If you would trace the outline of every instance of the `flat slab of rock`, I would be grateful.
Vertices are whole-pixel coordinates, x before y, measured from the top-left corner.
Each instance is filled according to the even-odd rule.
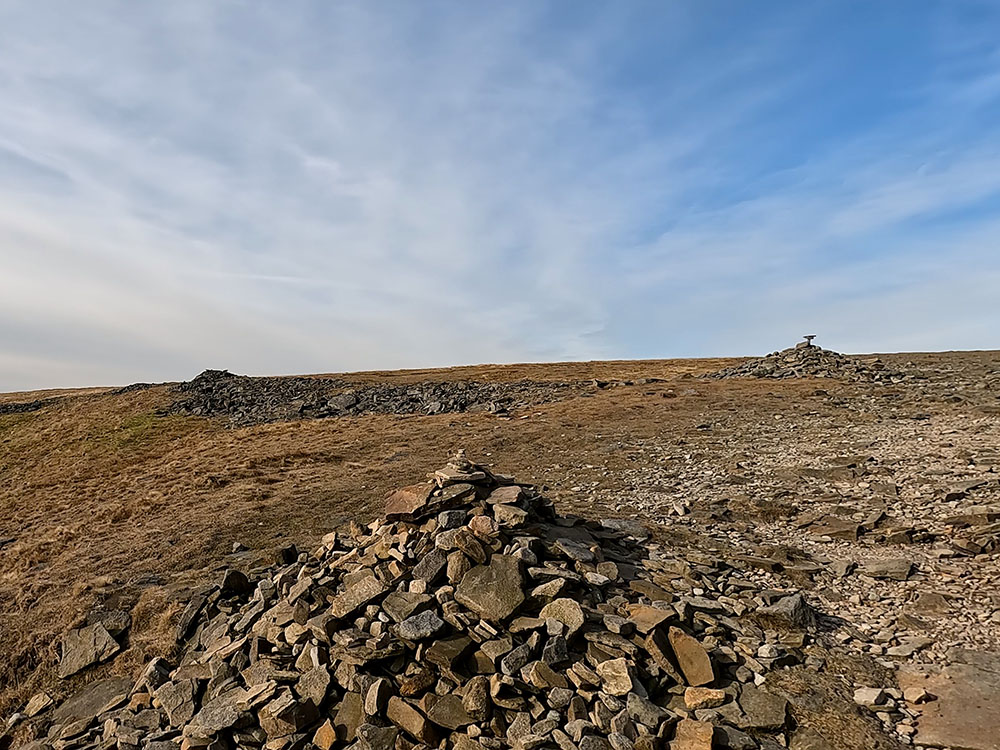
[[[435,612],[427,610],[404,620],[397,628],[397,633],[400,637],[410,641],[417,641],[431,637],[445,627],[445,623]]]
[[[386,518],[391,520],[400,519],[410,520],[422,514],[425,510],[435,486],[434,482],[425,482],[401,488],[389,495],[385,504],[385,512]]]
[[[575,633],[583,626],[585,619],[583,611],[579,603],[573,599],[567,598],[560,598],[554,600],[543,607],[539,614],[539,618],[543,620],[553,619],[564,624],[567,630],[567,635],[570,636]]]
[[[605,528],[611,531],[631,536],[639,540],[645,540],[649,538],[650,532],[639,522],[632,519],[612,518],[608,519],[602,519],[600,523]]]
[[[689,687],[685,690],[684,697],[685,706],[691,710],[707,708],[715,708],[725,703],[728,697],[724,691],[720,689],[716,689],[700,687]]]
[[[373,577],[366,577],[336,597],[331,604],[330,612],[333,617],[340,619],[345,617],[385,593],[387,589],[383,584]]]
[[[997,710],[997,698],[1000,694],[1000,657],[995,656],[990,660],[976,660],[977,664],[954,663],[937,672],[921,672],[918,667],[907,667],[898,672],[899,685],[904,690],[921,689],[938,699],[910,707],[920,711],[914,743],[922,746],[960,748],[964,750],[1000,750],[1000,714]]]
[[[619,696],[628,694],[632,688],[632,681],[628,662],[623,658],[607,660],[598,664],[596,670],[601,679],[604,691],[612,695]]]
[[[436,733],[430,723],[420,712],[407,702],[397,696],[393,696],[388,703],[386,718],[416,740],[429,744],[435,744]]]
[[[758,617],[764,623],[779,627],[805,629],[816,627],[816,612],[805,600],[801,593],[796,593],[782,598],[772,605],[761,608],[758,612]]]
[[[349,743],[354,741],[358,727],[364,722],[363,697],[358,692],[348,692],[344,696],[334,716],[332,724],[336,741]],[[329,739],[328,733],[323,739]],[[315,744],[322,746],[319,742]]]
[[[53,699],[45,691],[34,695],[28,702],[24,710],[24,714],[29,717],[34,717],[54,704]]]
[[[451,730],[455,730],[472,722],[472,719],[464,706],[462,698],[453,694],[443,696],[433,704],[428,712],[428,717],[433,723]]]
[[[634,624],[636,630],[645,635],[668,620],[676,616],[674,610],[665,610],[642,604],[634,604],[629,606],[629,618]]]
[[[336,731],[331,720],[327,719],[317,730],[314,735],[312,741],[314,745],[322,750],[329,750],[338,742]]]
[[[127,678],[114,678],[92,682],[54,709],[51,717],[54,723],[65,723],[96,715],[108,703],[118,696],[129,693],[133,686],[135,680]]]
[[[860,568],[860,572],[865,575],[875,578],[902,581],[907,580],[913,571],[913,565],[911,561],[900,558],[893,559],[874,561],[867,563]]]
[[[709,656],[699,641],[679,628],[671,627],[668,634],[669,641],[680,669],[683,674],[688,685],[694,687],[709,684],[715,679],[713,667]]]
[[[851,520],[828,516],[821,519],[809,527],[809,531],[813,534],[838,539],[842,539],[856,542],[862,530],[862,526],[858,523]]]
[[[781,697],[765,691],[751,684],[742,686],[739,703],[746,717],[744,727],[756,729],[768,729],[772,730],[781,728],[785,724],[787,713],[787,700]]]
[[[170,724],[175,727],[182,727],[192,719],[196,708],[195,703],[197,684],[195,680],[183,680],[175,682],[168,682],[156,690],[155,695],[157,700],[166,712]]]
[[[120,650],[120,646],[111,636],[103,625],[99,623],[71,631],[64,636],[62,646],[62,655],[59,668],[59,677],[66,678],[71,676],[94,664],[99,663],[111,657]]]
[[[455,592],[455,600],[485,619],[497,622],[504,620],[514,613],[524,600],[523,579],[518,559],[508,555],[494,554],[488,564],[476,566],[469,570],[462,579]]]
[[[383,609],[395,622],[401,622],[431,605],[433,599],[430,595],[395,591],[386,596],[382,604]]]
[[[260,724],[269,738],[286,737],[295,733],[315,722],[318,717],[316,708],[311,701],[299,701],[288,691],[283,691],[273,700],[262,708],[259,713]],[[221,721],[228,723],[230,718],[227,712],[222,712]],[[238,713],[236,721],[240,721]],[[193,720],[197,723],[198,717]],[[236,722],[228,725],[233,726]]]
[[[392,750],[395,746],[399,732],[399,729],[395,727],[381,727],[370,724],[363,724],[358,729],[359,744],[368,750]]]
[[[434,482],[427,482],[404,487],[394,492],[387,497],[385,505],[386,518],[390,520],[402,520],[413,521],[447,509],[474,493],[475,489],[473,485],[465,483],[452,484],[439,490]]]
[[[683,719],[677,725],[675,735],[669,746],[669,750],[712,750],[713,746],[714,727],[711,723],[691,720],[692,719]]]

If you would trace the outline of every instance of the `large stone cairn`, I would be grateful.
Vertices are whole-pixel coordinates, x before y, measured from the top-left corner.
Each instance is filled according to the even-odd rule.
[[[159,658],[147,665],[131,692],[114,699],[91,718],[53,727],[33,747],[183,750],[235,748],[396,750],[447,749],[678,750],[785,746],[788,723],[786,700],[760,687],[768,670],[798,662],[815,614],[797,593],[758,592],[711,559],[674,558],[635,520],[613,519],[596,522],[557,516],[551,503],[530,486],[518,484],[458,456],[427,480],[389,495],[384,520],[328,534],[313,555],[287,550],[284,564],[247,575],[230,569],[220,583],[190,599],[176,626],[181,655],[175,669]],[[778,638],[768,620],[800,628],[796,636]]]
[[[781,379],[805,377],[836,378],[849,381],[895,383],[905,380],[906,376],[888,368],[878,358],[849,356],[814,345],[809,341],[803,341],[795,346],[738,364],[713,373],[707,377],[718,378],[748,377]]]

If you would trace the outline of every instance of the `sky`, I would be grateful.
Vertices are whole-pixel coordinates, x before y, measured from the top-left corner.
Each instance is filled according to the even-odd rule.
[[[1000,4],[959,0],[611,2],[584,0],[467,1],[185,0],[156,3],[104,0],[0,0],[0,391],[188,379],[208,367],[258,375],[507,362],[764,354],[816,333],[816,343],[847,353],[1000,347]]]

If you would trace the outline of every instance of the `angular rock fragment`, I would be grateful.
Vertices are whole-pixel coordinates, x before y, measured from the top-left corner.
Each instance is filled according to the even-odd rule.
[[[397,633],[399,637],[409,641],[418,641],[427,639],[441,631],[445,626],[444,622],[434,611],[426,611],[410,617],[402,621],[397,628]]]
[[[386,718],[416,740],[428,744],[435,744],[436,733],[427,718],[411,705],[401,698],[395,696],[390,699],[386,711]]]
[[[515,506],[500,504],[493,506],[496,521],[499,526],[510,528],[517,527],[524,524],[528,517],[527,511]]]
[[[331,750],[338,740],[337,732],[331,720],[327,719],[323,723],[316,731],[312,738],[313,744],[321,750]]]
[[[484,721],[488,718],[490,711],[489,679],[482,675],[478,675],[469,680],[465,687],[465,693],[462,699],[463,707],[468,715],[475,721],[480,722]]]
[[[857,704],[867,708],[872,708],[886,703],[886,695],[883,689],[875,687],[863,687],[855,690],[854,695],[854,699]]]
[[[701,686],[712,682],[715,678],[714,672],[710,657],[701,644],[694,638],[677,627],[671,627],[668,633],[669,641],[681,671],[686,681],[689,686]]]
[[[200,708],[183,730],[187,733],[196,736],[214,736],[221,732],[243,726],[250,721],[250,714],[239,707],[238,689],[225,694],[215,697],[202,704]]]
[[[787,710],[787,700],[750,684],[742,686],[739,699],[739,705],[745,715],[745,721],[743,725],[745,728],[774,730],[783,727],[786,720]]]
[[[336,597],[331,604],[330,612],[334,618],[341,619],[353,613],[361,607],[376,599],[386,592],[386,587],[375,578],[367,577],[358,582]]]
[[[60,660],[59,673],[60,678],[67,678],[92,665],[106,660],[115,654],[120,650],[120,646],[111,636],[102,624],[98,623],[68,632],[64,637],[62,643],[62,656]]]
[[[246,575],[239,570],[229,569],[224,575],[220,588],[220,592],[223,597],[246,596],[250,595],[253,591],[253,587]]]
[[[669,750],[712,750],[715,730],[711,723],[683,718],[677,725],[674,737],[669,746]]]
[[[436,487],[431,481],[408,486],[395,491],[387,498],[385,506],[385,515],[388,520],[412,519],[418,516],[426,507],[433,491]]]
[[[181,680],[176,682],[168,682],[156,690],[155,696],[167,714],[167,719],[173,727],[182,727],[193,718],[196,706],[195,702],[197,683],[193,680]]]
[[[462,698],[453,694],[440,697],[430,708],[427,716],[433,723],[451,730],[455,730],[471,723],[473,719],[465,708]]]
[[[655,729],[672,716],[671,712],[657,705],[650,700],[631,691],[626,697],[626,710],[630,718],[635,722],[649,729]]]
[[[494,554],[488,564],[476,566],[467,572],[455,591],[455,600],[468,608],[484,619],[500,622],[512,615],[524,600],[523,579],[519,562],[516,558],[506,555]]]
[[[352,691],[345,694],[335,713],[332,724],[337,741],[349,743],[355,740],[358,727],[362,724],[364,719],[363,702],[362,696],[357,692]]]
[[[29,718],[36,716],[55,704],[53,700],[45,691],[34,695],[28,702],[24,710],[24,715]]]
[[[363,710],[366,717],[377,717],[382,716],[385,710],[392,693],[390,682],[384,678],[376,678],[369,686],[365,692],[363,702]]]
[[[628,694],[632,689],[632,680],[629,665],[625,658],[607,660],[597,665],[597,673],[601,680],[602,687],[608,694],[619,696]]]
[[[363,724],[358,728],[357,732],[359,744],[366,750],[391,750],[395,747],[399,731],[396,727],[383,727],[371,724]]]
[[[714,708],[722,705],[727,699],[727,695],[723,690],[700,687],[689,687],[685,690],[684,697],[685,706],[689,709],[694,710],[708,708]]]
[[[447,554],[443,551],[439,549],[434,549],[424,556],[417,565],[413,568],[413,577],[433,584],[441,575],[445,571],[447,564]]]
[[[913,570],[913,565],[911,561],[899,558],[880,560],[868,562],[859,569],[859,572],[872,578],[889,579],[899,581],[904,581],[909,578]]]
[[[310,700],[297,700],[290,691],[284,691],[276,698],[262,708],[259,714],[260,722],[262,728],[269,738],[277,738],[289,736],[298,732],[314,722],[317,718],[317,710]]]
[[[304,674],[297,682],[296,691],[299,696],[312,702],[314,706],[321,706],[325,699],[331,682],[331,678],[328,669],[324,666],[316,666]]]
[[[770,606],[761,608],[757,613],[762,622],[772,626],[801,629],[807,629],[816,627],[816,612],[806,601],[800,592],[782,598]]]
[[[563,624],[566,629],[565,637],[572,637],[584,624],[585,618],[582,608],[578,602],[570,598],[559,598],[550,602],[543,607],[539,613],[539,618],[543,620],[555,620]]]
[[[630,620],[634,623],[636,630],[643,634],[646,634],[676,616],[674,610],[668,610],[640,604],[629,605],[628,611]]]
[[[426,594],[418,594],[405,591],[393,591],[385,597],[382,603],[382,608],[395,622],[399,623],[417,613],[431,606],[434,598]]]

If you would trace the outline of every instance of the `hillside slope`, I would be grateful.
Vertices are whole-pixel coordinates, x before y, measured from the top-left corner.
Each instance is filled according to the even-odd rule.
[[[556,399],[500,411],[349,415],[232,427],[232,420],[170,413],[179,396],[169,384],[120,392],[111,389],[0,395],[0,405],[43,401],[37,409],[0,414],[0,627],[0,715],[7,715],[43,687],[56,698],[109,673],[132,675],[147,659],[173,649],[172,625],[185,598],[224,569],[272,563],[276,551],[292,543],[304,549],[347,520],[368,520],[380,512],[385,489],[416,481],[458,448],[500,470],[546,486],[559,508],[593,515],[623,513],[658,522],[674,543],[776,561],[760,574],[793,581],[861,621],[853,632],[862,655],[880,657],[912,636],[933,640],[913,651],[944,664],[949,647],[995,650],[1000,634],[1000,594],[982,583],[999,574],[991,507],[1000,506],[1000,353],[981,352],[884,356],[893,367],[921,374],[906,385],[876,385],[827,379],[705,379],[697,377],[736,364],[736,360],[692,360],[501,366],[334,376],[357,388],[372,384],[557,382],[579,384]],[[106,612],[126,612],[131,619],[121,656],[63,681],[56,678],[61,634]],[[947,616],[912,610],[917,622],[899,623],[899,611],[939,593]],[[913,565],[903,576],[847,573],[837,561],[875,570],[901,558]]]

